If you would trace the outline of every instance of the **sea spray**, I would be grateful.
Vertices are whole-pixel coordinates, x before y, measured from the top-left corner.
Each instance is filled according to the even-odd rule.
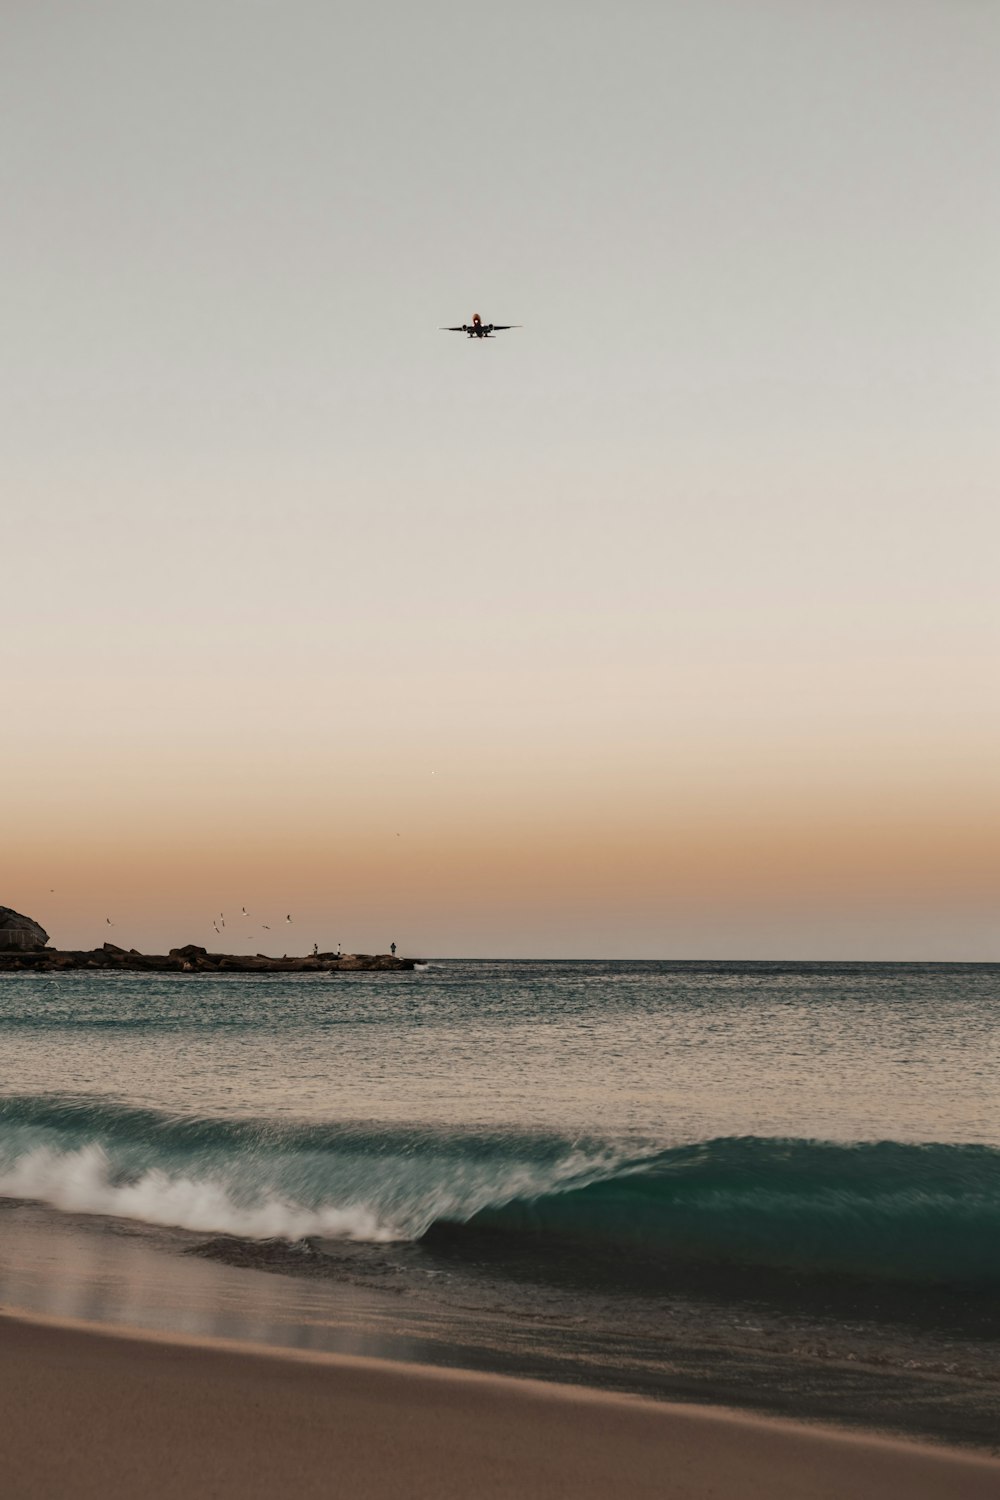
[[[34,1199],[65,1211],[111,1215],[157,1224],[261,1238],[297,1239],[315,1235],[375,1240],[418,1239],[436,1219],[468,1218],[484,1208],[557,1190],[560,1185],[589,1183],[616,1172],[624,1159],[621,1148],[542,1134],[334,1124],[327,1126],[248,1119],[185,1117],[98,1100],[24,1097],[0,1100],[0,1196]]]

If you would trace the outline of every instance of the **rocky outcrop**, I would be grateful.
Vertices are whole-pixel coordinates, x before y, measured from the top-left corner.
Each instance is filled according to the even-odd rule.
[[[94,950],[58,950],[43,948],[0,951],[0,972],[52,972],[78,970],[112,970],[138,972],[210,973],[305,972],[412,971],[419,961],[390,955],[344,954],[325,953],[300,957],[211,953],[200,945],[189,944],[173,949],[166,955],[145,955],[133,949],[127,951],[113,944],[107,943]]]
[[[48,934],[37,922],[5,906],[0,906],[0,952],[7,950],[15,950],[22,951],[43,948],[48,941]]]

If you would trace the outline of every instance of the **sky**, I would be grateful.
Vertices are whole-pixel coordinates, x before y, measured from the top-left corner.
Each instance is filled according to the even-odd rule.
[[[0,15],[0,419],[3,453],[0,901],[40,920],[58,946],[218,944],[219,913],[230,951],[399,950],[427,956],[1000,959],[1000,691],[998,352],[1000,348],[1000,7],[977,0],[545,0],[349,4],[328,0],[41,0]],[[438,329],[476,313],[522,327],[480,344]]]

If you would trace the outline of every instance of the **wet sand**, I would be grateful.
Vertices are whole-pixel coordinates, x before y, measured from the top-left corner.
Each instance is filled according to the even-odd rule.
[[[356,1500],[446,1500],[617,1496],[666,1500],[840,1500],[846,1495],[924,1500],[996,1500],[1000,1495],[1000,1461],[938,1448],[729,1413],[486,1375],[98,1328],[78,1323],[0,1316],[0,1368],[5,1413],[0,1452],[6,1500],[134,1500],[194,1500],[197,1496],[254,1500],[293,1494],[300,1500],[340,1495]]]

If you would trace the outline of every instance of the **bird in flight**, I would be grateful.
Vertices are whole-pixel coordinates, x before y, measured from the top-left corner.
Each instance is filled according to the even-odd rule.
[[[286,923],[291,923],[292,919],[289,913],[287,916],[286,914]]]
[[[470,338],[491,338],[496,331],[502,331],[523,326],[524,325],[514,325],[484,324],[477,312],[473,317],[471,324],[443,326],[439,331],[460,331],[464,333]]]
[[[114,925],[111,921],[110,916],[106,917],[106,925]]]

